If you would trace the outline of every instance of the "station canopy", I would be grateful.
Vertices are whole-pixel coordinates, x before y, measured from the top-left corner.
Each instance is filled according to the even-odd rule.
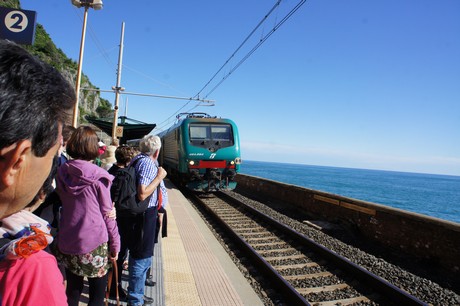
[[[126,144],[127,140],[138,139],[150,133],[157,125],[153,123],[147,123],[132,119],[125,116],[118,117],[118,121],[117,125],[123,127],[123,137],[120,138],[120,144]],[[85,119],[90,123],[96,126],[108,135],[112,135],[113,125],[113,118],[98,118],[90,116],[85,116]]]

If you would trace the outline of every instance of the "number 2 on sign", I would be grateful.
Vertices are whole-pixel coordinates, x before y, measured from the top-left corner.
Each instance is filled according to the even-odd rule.
[[[11,11],[5,16],[5,20],[4,21],[6,26],[10,31],[15,32],[20,32],[26,29],[28,24],[28,20],[27,16],[23,13],[19,11]]]

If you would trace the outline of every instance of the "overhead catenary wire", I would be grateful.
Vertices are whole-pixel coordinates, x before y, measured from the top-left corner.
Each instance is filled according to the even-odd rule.
[[[204,100],[217,89],[227,78],[247,60],[265,41],[278,29],[301,7],[307,0],[301,0],[287,15],[270,30],[270,32],[260,39],[258,43],[233,67],[220,81],[204,96]],[[209,81],[206,86],[210,83]]]
[[[202,88],[192,97],[178,97],[162,95],[148,94],[128,92],[120,92],[120,94],[130,95],[147,96],[161,98],[167,98],[183,100],[187,100],[187,102],[170,116],[156,127],[159,128],[163,128],[158,126],[168,122],[173,118],[193,101],[197,102],[189,111],[201,106],[211,106],[202,104],[200,102],[205,102],[209,103],[215,101],[205,99],[210,95],[237,69],[274,33],[278,29],[306,2],[306,0],[302,0],[279,22],[271,29],[269,33],[262,37],[254,47],[239,61],[237,65],[230,70],[203,98],[200,98],[201,93],[206,89],[217,76],[230,62],[241,49],[268,18],[279,6],[282,0],[277,0],[277,1],[256,26],[246,37],[242,42],[224,63]],[[98,40],[97,39],[93,39],[104,58],[109,63],[111,62],[107,55],[107,52],[103,51]],[[82,88],[88,90],[93,90],[103,92],[113,92],[113,90],[106,90]],[[134,72],[141,74],[137,71],[124,65],[123,66]],[[92,38],[96,36],[91,30]],[[145,78],[147,76],[143,74]],[[149,79],[153,79],[150,76]]]
[[[213,87],[211,91],[206,94],[204,100],[219,87],[230,75],[232,73],[246,61],[262,44],[304,4],[307,0],[301,0],[281,21],[276,24],[268,34],[261,38],[254,48],[250,52],[246,54],[244,58],[233,68],[230,71],[218,84]],[[262,19],[225,62],[211,78],[200,90],[193,98],[198,98],[203,91],[215,78],[230,61],[249,39],[253,35],[275,10],[278,7],[282,0],[278,0],[272,8],[265,15]],[[165,120],[161,123],[162,127],[156,127],[161,130],[166,124],[172,118],[186,107],[193,100],[190,100],[181,107]],[[195,106],[187,111],[191,111],[201,105],[198,102]]]
[[[178,110],[172,115],[159,124],[157,125],[158,133],[162,132],[164,130],[169,128],[171,123],[171,122],[175,122],[177,119],[176,115],[190,103],[192,101],[190,101],[185,104]],[[206,104],[201,104],[201,102],[197,102],[194,106],[184,112],[186,113],[190,112],[199,107],[202,106],[208,107],[214,105]]]
[[[125,69],[130,70],[130,71],[148,79],[154,81],[154,82],[170,89],[178,92],[182,95],[186,95],[182,91],[175,88],[169,84],[159,81],[159,80],[152,77],[141,71],[135,69],[126,65],[127,64],[123,64],[122,67]]]
[[[279,5],[281,1],[282,0],[278,0],[275,4],[256,26],[243,41],[224,63],[210,79],[200,90],[194,97],[199,96],[200,94],[214,79],[231,60],[236,54],[246,43],[250,38],[257,30],[268,18],[271,14]]]
[[[198,98],[184,97],[175,96],[161,95],[144,93],[126,92],[124,90],[120,90],[119,94],[124,95],[147,96],[146,97],[166,98],[180,100],[187,100],[194,101],[212,103],[216,101],[212,100],[206,100]],[[95,88],[91,88],[87,87],[88,88],[81,88],[81,90],[91,91],[102,92],[115,92],[116,90],[117,89],[108,90],[104,90]]]
[[[102,56],[109,65],[109,66],[113,66],[114,64],[108,55],[107,56],[108,52],[104,50],[101,43],[92,27],[90,23],[88,23],[87,27],[89,30],[89,35],[91,39],[95,44],[97,48],[102,55]],[[83,15],[78,12],[82,11],[74,6],[74,11],[76,15],[77,15],[81,22],[83,22],[82,16]]]

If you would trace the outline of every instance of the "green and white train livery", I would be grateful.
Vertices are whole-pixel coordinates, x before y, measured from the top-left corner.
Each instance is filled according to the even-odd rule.
[[[236,186],[235,176],[239,172],[241,161],[239,138],[237,126],[232,120],[212,117],[204,113],[187,113],[177,115],[178,122],[167,130],[157,135],[162,139],[162,147],[159,159],[160,164],[168,171],[168,175],[175,179],[182,185],[194,191],[211,192],[221,190],[233,190]]]

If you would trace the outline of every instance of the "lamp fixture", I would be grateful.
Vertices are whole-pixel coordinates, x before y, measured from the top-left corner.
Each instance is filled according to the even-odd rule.
[[[83,6],[84,7],[90,7],[94,9],[94,10],[98,10],[102,9],[103,5],[103,4],[102,0],[71,0],[72,4],[77,7],[79,8]]]

